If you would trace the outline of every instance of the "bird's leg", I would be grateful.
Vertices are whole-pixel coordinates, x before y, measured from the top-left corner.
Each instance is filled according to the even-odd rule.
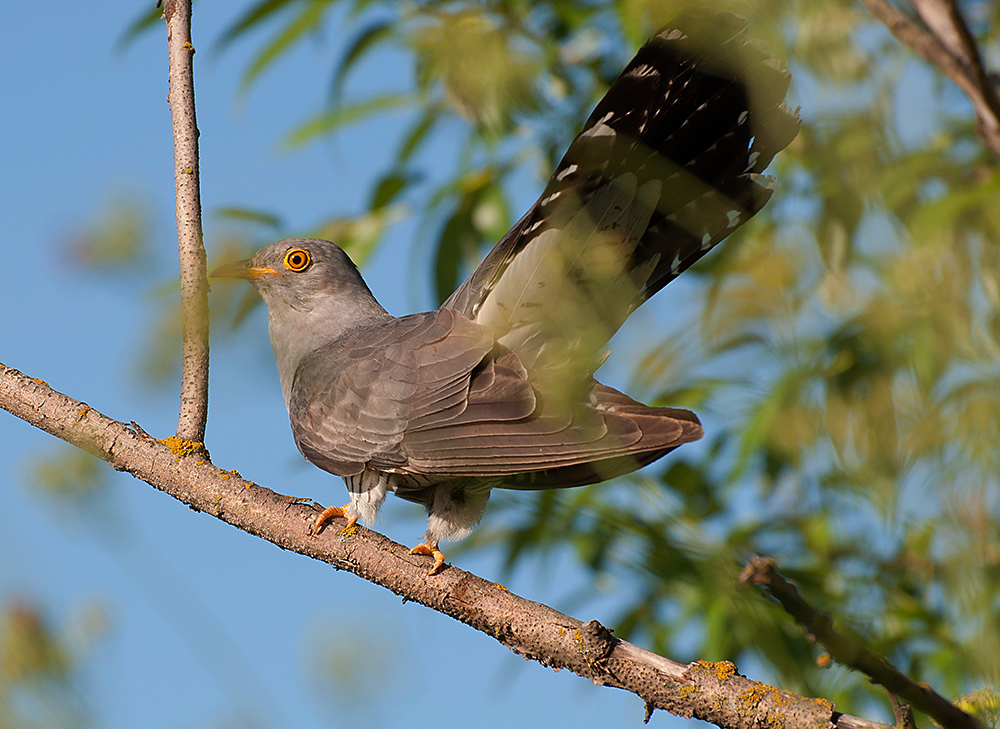
[[[358,520],[358,516],[350,516],[348,512],[349,503],[341,507],[326,507],[319,515],[313,527],[312,533],[315,535],[319,533],[323,526],[334,517],[346,517],[348,520],[347,528],[354,526]]]
[[[428,574],[433,575],[438,574],[443,568],[445,559],[443,554],[438,548],[438,543],[435,541],[430,544],[426,542],[421,543],[409,550],[409,554],[416,554],[430,556],[434,558],[434,563]]]

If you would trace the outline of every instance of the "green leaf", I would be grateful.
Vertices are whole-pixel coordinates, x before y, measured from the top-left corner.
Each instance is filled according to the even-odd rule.
[[[216,210],[216,215],[221,218],[248,222],[263,225],[275,229],[280,229],[282,226],[281,218],[276,215],[246,208],[231,206],[220,208]]]
[[[327,222],[315,233],[315,237],[326,239],[336,243],[348,253],[356,265],[361,266],[374,250],[387,228],[407,216],[407,210],[403,204],[385,206],[367,213],[350,218],[336,218]]]
[[[462,258],[462,251],[478,241],[478,235],[474,227],[468,210],[461,207],[446,222],[437,243],[434,261],[435,285],[435,294],[438,302],[443,302],[457,286],[459,266]]]
[[[763,448],[771,440],[773,428],[783,427],[778,418],[788,405],[794,401],[798,394],[802,381],[802,371],[793,370],[783,374],[776,382],[771,385],[770,390],[755,406],[750,418],[744,425],[740,434],[740,444],[736,462],[731,477],[735,479],[742,475],[746,469],[752,456],[762,452]]]
[[[382,177],[376,187],[369,205],[369,210],[378,210],[395,201],[398,197],[407,187],[420,178],[421,176],[401,171],[394,171]]]
[[[352,40],[337,67],[331,86],[331,97],[332,105],[336,106],[339,102],[348,73],[366,54],[378,46],[392,38],[398,25],[392,21],[376,21],[360,31]]]
[[[427,138],[429,134],[441,118],[444,110],[439,104],[433,104],[427,108],[417,122],[406,135],[397,155],[397,164],[402,165],[409,161],[413,155]]]
[[[286,149],[300,146],[316,137],[329,133],[339,128],[362,120],[374,114],[406,106],[412,102],[414,97],[408,94],[391,93],[373,97],[360,102],[331,109],[316,115],[290,132],[281,143]]]
[[[151,5],[146,11],[142,13],[123,31],[116,44],[116,50],[123,52],[142,34],[152,28],[161,17],[163,12],[161,7]]]
[[[233,331],[237,330],[251,313],[256,310],[259,306],[263,305],[263,301],[254,288],[249,286],[245,288],[235,309],[230,326]]]
[[[308,32],[317,28],[320,24],[327,9],[335,0],[311,0],[302,11],[275,36],[256,57],[248,68],[240,82],[240,92],[245,92],[262,72],[281,55]]]
[[[993,686],[986,686],[979,690],[962,696],[954,702],[959,708],[978,718],[989,727],[997,727],[1000,722],[1000,692]]]
[[[506,196],[500,184],[500,178],[495,178],[489,185],[482,189],[477,196],[471,211],[471,219],[481,238],[486,241],[499,241],[510,227],[510,212]]]
[[[297,0],[263,0],[252,7],[227,29],[223,33],[214,45],[214,50],[222,51],[235,40],[277,13],[287,5]]]

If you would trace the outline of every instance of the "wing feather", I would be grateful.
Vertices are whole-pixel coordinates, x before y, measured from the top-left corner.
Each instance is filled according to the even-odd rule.
[[[530,371],[554,370],[553,379],[562,379],[567,367],[589,374],[595,356],[627,317],[638,306],[754,215],[770,197],[774,181],[760,175],[776,152],[788,144],[798,130],[798,118],[781,105],[790,80],[784,67],[746,41],[746,21],[727,14],[694,12],[652,37],[614,82],[568,150],[536,203],[497,245],[445,304],[493,330],[498,340],[515,351]]]
[[[626,458],[650,459],[701,435],[693,415],[684,411],[647,407],[591,380],[586,398],[541,397],[515,352],[495,343],[488,330],[450,309],[385,322],[372,329],[353,333],[302,362],[293,384],[290,408],[293,433],[304,456],[321,467],[343,476],[355,475],[370,467],[412,475],[450,479],[471,477],[512,478],[516,488],[545,488],[567,484],[611,468],[625,468]],[[586,469],[581,466],[592,461],[607,462],[607,467]],[[528,478],[526,472],[545,475]]]
[[[452,310],[443,310],[388,320],[373,328],[352,332],[304,359],[296,373],[288,406],[294,438],[304,456],[320,467],[344,477],[359,474],[369,465],[386,470],[406,466],[406,457],[400,446],[409,423],[444,412],[458,413],[463,408],[471,374],[495,346],[489,332]]]

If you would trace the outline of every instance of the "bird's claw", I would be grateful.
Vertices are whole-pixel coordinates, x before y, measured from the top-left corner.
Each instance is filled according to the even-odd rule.
[[[321,512],[313,526],[312,531],[312,535],[318,535],[326,523],[335,517],[347,518],[348,522],[345,529],[354,526],[358,520],[357,516],[349,516],[348,511],[349,503],[341,507],[327,507]]]
[[[409,550],[409,554],[415,554],[429,556],[433,557],[434,563],[427,575],[437,575],[443,568],[445,560],[443,553],[438,549],[437,545],[429,545],[425,543],[421,543]]]

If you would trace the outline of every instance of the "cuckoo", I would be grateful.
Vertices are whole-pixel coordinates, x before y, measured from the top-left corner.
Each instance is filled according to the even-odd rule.
[[[388,492],[427,508],[427,531],[412,552],[433,557],[431,575],[444,568],[440,541],[465,537],[480,520],[492,488],[539,490],[583,486],[629,473],[704,435],[697,416],[686,409],[647,406],[594,379],[606,354],[605,345],[631,312],[758,212],[771,196],[775,180],[762,172],[798,131],[798,116],[783,104],[790,78],[784,67],[746,39],[746,21],[724,13],[688,14],[652,37],[614,81],[568,149],[538,199],[439,309],[395,318],[378,303],[347,254],[331,241],[297,238],[270,243],[248,259],[218,268],[212,276],[248,279],[267,305],[270,337],[295,442],[306,460],[346,481],[350,503],[322,511],[314,530],[336,516],[371,523]]]

